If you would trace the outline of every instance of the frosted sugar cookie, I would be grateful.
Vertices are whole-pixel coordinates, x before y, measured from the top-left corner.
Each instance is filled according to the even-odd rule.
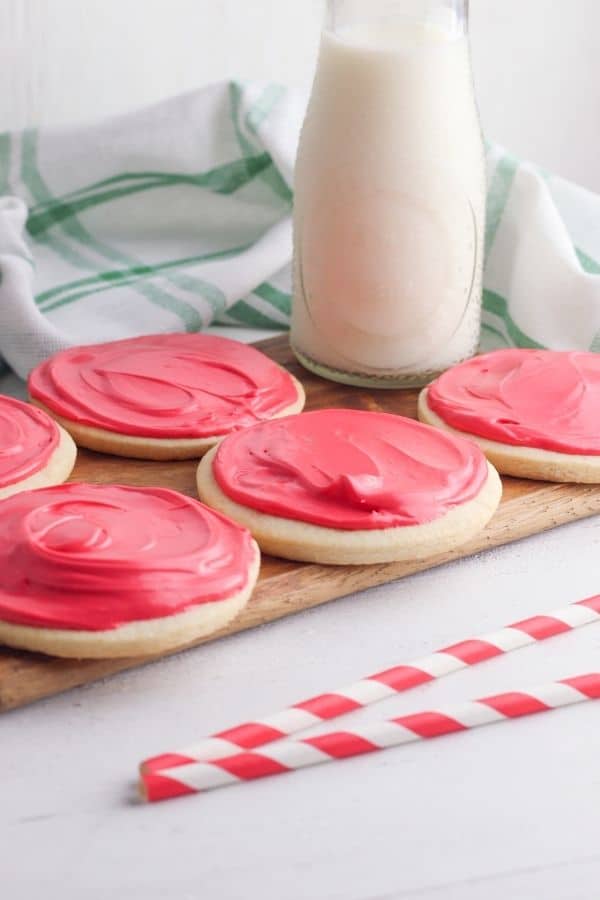
[[[73,483],[19,494],[0,502],[0,641],[11,646],[66,657],[113,657],[147,655],[185,645],[224,626],[245,606],[257,578],[260,554],[248,531],[195,500],[166,489]]]
[[[76,457],[76,448],[70,436],[49,416],[41,410],[11,397],[0,395],[0,500],[21,491],[60,483],[66,480],[72,471]]]
[[[253,347],[214,335],[177,333],[146,336],[96,345],[73,348],[58,353],[35,368],[28,379],[31,399],[62,424],[80,446],[117,455],[155,460],[199,457],[228,433],[263,420],[299,412],[304,404],[304,392],[299,382],[289,373]]]
[[[476,441],[491,462],[503,473],[515,476],[559,482],[600,483],[600,356],[592,353],[510,349],[497,351],[476,357],[449,370],[421,392],[419,400],[419,417],[423,422]]]
[[[468,540],[486,525],[499,503],[502,488],[497,473],[474,444],[400,416],[346,409],[327,409],[264,423],[230,436],[201,460],[197,475],[199,495],[207,503],[248,527],[264,552],[293,559],[332,564],[363,564],[422,558],[448,551]]]

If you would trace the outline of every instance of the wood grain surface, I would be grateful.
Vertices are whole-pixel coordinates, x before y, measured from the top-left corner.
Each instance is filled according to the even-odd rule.
[[[501,506],[487,528],[473,540],[457,550],[424,560],[356,567],[334,567],[290,562],[264,556],[258,585],[248,606],[233,623],[200,643],[251,628],[318,605],[365,588],[384,583],[541,532],[600,512],[600,486],[559,485],[506,478]],[[0,711],[5,711],[121,671],[145,664],[151,659],[73,661],[56,659],[8,649],[0,649]],[[285,337],[277,337],[259,345],[269,356],[288,367],[304,384],[307,394],[307,410],[335,406],[399,413],[415,418],[417,393],[413,391],[375,391],[336,385],[305,372],[293,360]],[[195,496],[195,461],[158,463],[126,460],[81,450],[72,480],[137,485],[160,485]]]

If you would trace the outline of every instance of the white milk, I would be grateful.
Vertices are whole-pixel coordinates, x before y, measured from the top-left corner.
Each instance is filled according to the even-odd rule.
[[[308,367],[339,380],[370,384],[380,379],[383,386],[417,384],[474,353],[479,342],[485,199],[484,151],[473,89],[468,39],[443,30],[439,25],[407,24],[350,26],[336,34],[324,33],[313,91],[301,137],[296,173],[294,297],[291,340],[294,350]]]

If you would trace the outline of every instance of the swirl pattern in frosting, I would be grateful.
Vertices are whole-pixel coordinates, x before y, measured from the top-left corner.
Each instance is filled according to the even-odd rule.
[[[245,529],[197,501],[167,489],[73,483],[18,494],[0,503],[0,620],[28,626],[91,631],[109,630],[133,621],[153,619],[182,612],[196,605],[227,599],[246,587],[255,551],[251,536]]]
[[[73,348],[57,353],[34,369],[29,378],[30,395],[54,413],[74,422],[122,434],[154,438],[195,439],[220,436],[278,414],[296,402],[298,393],[292,376],[253,347],[215,335],[178,333],[145,336],[102,344]]]
[[[481,355],[449,370],[430,385],[427,391],[428,407],[447,424],[460,431],[506,444],[529,447],[568,454],[600,455],[600,355],[586,352],[570,351],[547,351],[524,349],[506,349]]]
[[[55,422],[43,411],[16,399],[0,394],[0,489],[25,480],[45,467],[59,444],[59,431]]]
[[[473,499],[483,487],[488,477],[487,463],[481,451],[472,443],[403,417],[390,414],[343,409],[326,409],[260,424],[228,437],[220,444],[213,461],[213,474],[223,493],[236,502],[264,513],[336,529],[375,529],[422,524],[439,518],[452,508]]]

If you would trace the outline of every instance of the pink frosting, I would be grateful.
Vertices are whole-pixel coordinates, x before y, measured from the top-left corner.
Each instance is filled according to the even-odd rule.
[[[176,333],[145,336],[103,344],[72,348],[56,354],[35,368],[29,378],[29,393],[53,412],[71,421],[122,434],[148,437],[192,439],[219,436],[271,417],[295,403],[298,393],[291,375],[254,347],[213,335]]]
[[[215,478],[222,491],[234,501],[262,512],[337,529],[373,529],[422,524],[439,518],[454,507],[474,498],[486,482],[488,471],[485,457],[475,444],[401,416],[345,409],[326,409],[263,423],[226,438],[218,448],[213,465]]]
[[[507,349],[481,355],[451,369],[438,378],[428,389],[427,400],[430,409],[449,425],[461,431],[506,444],[530,447],[569,454],[600,455],[600,355],[584,352],[567,352],[519,349]]]
[[[0,503],[0,619],[20,625],[92,631],[109,630],[129,622],[152,619],[183,612],[197,605],[226,599],[245,588],[255,550],[249,531],[197,501],[167,489],[72,483],[18,494]]]
[[[56,424],[45,412],[13,398],[0,395],[0,489],[29,478],[46,466],[59,443],[59,431]]]

